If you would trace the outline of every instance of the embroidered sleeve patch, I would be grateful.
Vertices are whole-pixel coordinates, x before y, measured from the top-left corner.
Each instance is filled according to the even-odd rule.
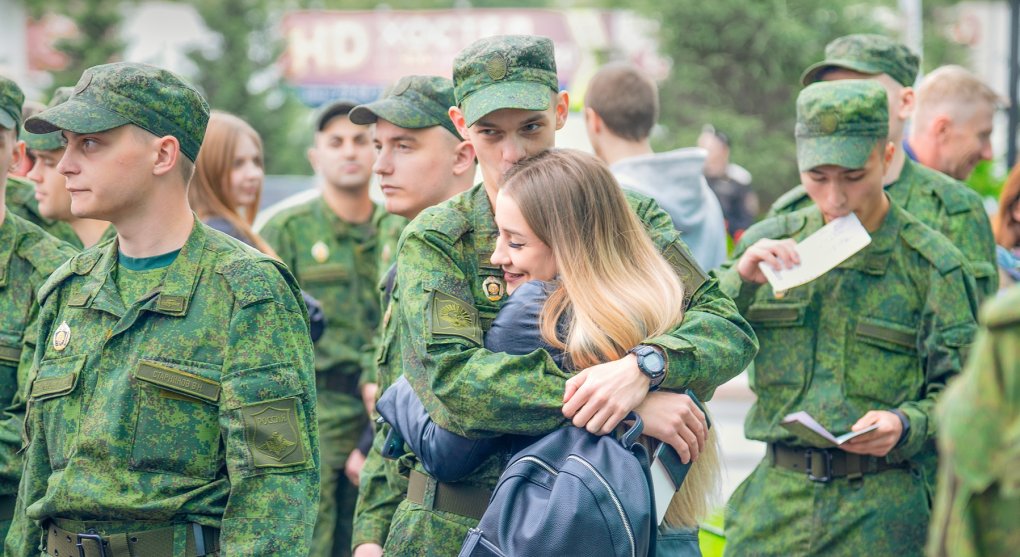
[[[482,339],[478,311],[475,307],[458,298],[437,290],[433,290],[431,304],[431,329],[432,335],[458,336],[481,345]]]
[[[276,467],[286,467],[304,463],[307,459],[298,424],[297,399],[292,397],[279,400],[255,404],[241,408],[244,425],[245,440],[253,459],[255,468]]]

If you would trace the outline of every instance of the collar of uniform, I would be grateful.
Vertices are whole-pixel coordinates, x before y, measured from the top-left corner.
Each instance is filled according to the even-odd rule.
[[[494,210],[491,204],[486,190],[483,184],[479,184],[470,192],[471,196],[472,210],[472,221],[475,234],[482,234],[493,239],[499,232],[494,219]]]
[[[333,211],[325,201],[324,197],[320,196],[318,204],[318,208],[330,226],[336,238],[353,238],[359,241],[374,237],[375,224],[377,217],[377,211],[384,210],[373,202],[373,212],[369,220],[364,223],[353,224],[342,219]]]
[[[148,309],[160,313],[177,316],[185,316],[193,292],[200,275],[202,258],[206,252],[205,247],[207,236],[206,230],[197,217],[193,214],[194,222],[192,231],[174,262],[168,267],[158,288],[159,293],[154,302],[150,302]]]
[[[903,223],[900,213],[901,209],[890,200],[889,209],[885,218],[879,229],[871,234],[871,243],[839,266],[841,268],[858,270],[867,274],[876,275],[884,275],[887,268]]]
[[[6,287],[8,280],[8,270],[14,253],[18,230],[12,214],[10,210],[5,208],[5,216],[2,224],[0,224],[0,288]]]
[[[915,182],[912,178],[915,171],[915,162],[908,158],[906,158],[900,173],[896,180],[885,186],[885,190],[892,202],[906,207],[906,203],[912,196],[912,190],[915,186]]]

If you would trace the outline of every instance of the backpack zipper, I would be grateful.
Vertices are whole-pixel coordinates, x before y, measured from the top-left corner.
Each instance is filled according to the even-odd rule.
[[[589,462],[575,455],[570,455],[567,460],[574,460],[586,467],[603,485],[611,497],[619,513],[630,543],[631,553],[631,557],[636,557],[636,543],[629,522],[618,498],[613,490],[600,472],[593,467]]]
[[[512,466],[524,461],[531,462],[538,465],[545,470],[554,476],[558,476],[559,472],[554,469],[549,465],[547,463],[536,457],[530,456],[526,456],[521,458],[514,462],[511,466]]]

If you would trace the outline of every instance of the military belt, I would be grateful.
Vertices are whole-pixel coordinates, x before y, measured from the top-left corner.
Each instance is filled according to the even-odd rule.
[[[432,477],[412,469],[409,480],[407,499],[428,509],[451,513],[470,518],[480,520],[488,505],[491,495],[491,491],[484,488],[461,483],[449,483],[439,482]]]
[[[0,496],[0,521],[8,521],[13,519],[16,502],[16,495],[7,495],[5,496]]]
[[[827,483],[834,479],[845,478],[857,480],[868,474],[873,474],[893,469],[904,469],[910,466],[906,463],[891,464],[883,459],[872,456],[849,453],[840,449],[797,448],[775,443],[769,443],[767,453],[767,457],[772,466],[805,473],[811,481]]]
[[[319,391],[339,392],[349,394],[356,397],[360,397],[358,390],[358,385],[360,377],[358,373],[350,373],[340,370],[332,370],[334,371],[316,372],[316,386]]]
[[[63,529],[54,522],[48,522],[47,529],[46,555],[53,557],[174,557],[174,526],[141,531],[104,535],[94,528],[89,528],[84,532],[74,532]],[[192,523],[185,525],[187,534],[185,553],[185,557],[200,557],[217,555],[220,550],[219,541],[219,529]]]

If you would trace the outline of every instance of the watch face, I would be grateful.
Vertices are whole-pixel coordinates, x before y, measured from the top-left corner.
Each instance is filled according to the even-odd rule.
[[[646,370],[652,374],[657,375],[663,372],[665,363],[663,357],[653,350],[651,353],[646,355],[642,358],[642,362]]]

